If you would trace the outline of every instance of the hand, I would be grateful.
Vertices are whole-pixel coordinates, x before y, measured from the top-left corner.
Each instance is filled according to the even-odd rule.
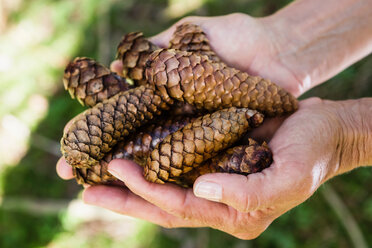
[[[164,32],[152,38],[153,43],[163,47],[168,47],[169,40],[174,31],[176,26],[184,22],[192,22],[200,25],[207,35],[214,51],[228,64],[254,75],[258,75],[271,80],[296,96],[303,94],[304,92],[334,76],[352,64],[371,53],[372,49],[371,40],[372,8],[365,8],[365,0],[315,0],[311,1],[299,0],[293,2],[284,8],[270,16],[262,18],[253,18],[244,14],[234,14],[216,17],[188,17],[183,19]],[[120,71],[120,64],[117,60],[112,67],[116,71]],[[319,12],[319,4],[323,6]]]
[[[85,189],[83,196],[84,202],[112,210],[122,214],[144,219],[166,227],[200,227],[207,226],[221,230],[242,239],[251,239],[256,237],[266,229],[272,221],[287,211],[308,199],[322,183],[336,175],[352,169],[357,166],[370,163],[371,156],[362,158],[357,156],[362,149],[349,149],[348,144],[363,144],[362,140],[364,136],[349,135],[356,132],[355,125],[351,125],[361,114],[359,101],[332,102],[313,98],[300,102],[300,109],[285,120],[272,138],[269,144],[274,156],[274,163],[268,168],[259,173],[253,174],[247,176],[221,173],[204,175],[198,178],[194,185],[193,189],[185,189],[170,184],[160,185],[147,182],[142,175],[142,169],[132,162],[123,160],[115,160],[110,163],[109,168],[110,172],[123,182],[129,188],[110,186],[93,186]],[[67,166],[62,159],[58,167],[63,169]],[[365,104],[368,110],[371,103],[370,99]]]
[[[277,35],[275,32],[278,27],[272,24],[271,19],[261,18],[253,18],[244,14],[237,13],[224,16],[214,17],[188,17],[181,20],[165,31],[151,38],[152,43],[165,48],[169,47],[169,42],[177,26],[185,22],[194,23],[200,25],[210,41],[210,44],[212,48],[222,60],[231,66],[248,72],[253,75],[258,75],[271,80],[285,89],[297,97],[302,93],[302,82],[296,72],[290,70],[281,59],[280,52],[283,46],[286,42],[281,39],[286,35]],[[120,61],[116,61],[111,64],[111,69],[121,75],[122,65]],[[289,29],[283,28],[284,32]]]
[[[298,78],[278,60],[279,45],[286,42],[278,43],[279,39],[274,34],[274,30],[272,21],[268,21],[264,18],[253,18],[247,15],[238,13],[217,17],[188,17],[181,20],[165,31],[151,38],[151,41],[161,47],[168,47],[169,41],[177,26],[185,22],[195,23],[201,26],[208,37],[213,50],[217,52],[221,59],[232,66],[266,78],[270,79],[296,96],[302,94],[300,84],[302,83],[296,79]],[[70,166],[64,166],[58,163],[57,171],[61,177],[67,179],[72,178],[72,171]],[[111,69],[120,75],[122,71],[122,66],[121,62],[117,60],[111,64]],[[258,55],[256,51],[260,51]]]

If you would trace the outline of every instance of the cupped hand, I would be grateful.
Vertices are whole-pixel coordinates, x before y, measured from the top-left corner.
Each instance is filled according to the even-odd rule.
[[[238,13],[228,15],[215,17],[188,17],[184,18],[165,31],[151,38],[152,42],[161,47],[165,48],[169,47],[169,42],[177,26],[186,22],[193,23],[201,26],[210,41],[211,47],[224,62],[231,66],[249,73],[253,75],[257,75],[271,80],[294,95],[298,96],[303,93],[303,72],[292,71],[282,54],[286,54],[286,47],[289,41],[293,42],[290,38],[285,35],[287,28],[283,27],[278,27],[272,18],[254,18],[249,15]],[[112,70],[121,75],[122,65],[120,61],[114,61],[111,66]]]
[[[171,38],[177,26],[185,22],[194,23],[200,25],[210,41],[212,48],[220,57],[224,61],[230,65],[257,75],[270,79],[296,96],[300,94],[299,82],[296,78],[296,75],[286,68],[279,60],[279,48],[283,42],[279,42],[279,36],[275,34],[277,28],[274,28],[272,22],[264,18],[253,18],[245,14],[236,13],[228,15],[215,17],[188,17],[184,18],[165,31],[151,38],[151,41],[161,47],[168,47]],[[61,162],[57,164],[57,171],[60,177],[66,179],[72,178],[72,171],[70,166],[62,166],[66,164],[61,157]],[[111,65],[111,70],[120,75],[122,71],[122,63],[116,59]],[[70,125],[71,121],[66,125],[65,130]]]
[[[132,162],[124,160],[113,160],[109,166],[109,171],[125,184],[127,188],[111,186],[93,186],[84,190],[83,198],[86,203],[95,205],[112,210],[119,213],[147,220],[165,227],[201,227],[206,226],[221,230],[242,239],[252,239],[261,234],[270,224],[274,220],[287,211],[308,199],[323,182],[339,173],[340,143],[342,139],[342,132],[340,116],[342,110],[338,103],[313,98],[300,102],[299,110],[287,118],[275,133],[269,144],[273,154],[274,162],[270,167],[259,173],[251,174],[247,176],[223,173],[209,174],[199,177],[195,183],[193,189],[186,189],[170,184],[161,185],[148,182],[143,178],[142,169]],[[61,175],[67,165],[62,159],[58,167]]]

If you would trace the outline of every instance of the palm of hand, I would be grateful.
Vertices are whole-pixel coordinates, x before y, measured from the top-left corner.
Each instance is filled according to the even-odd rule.
[[[244,14],[237,13],[219,17],[188,17],[175,24],[169,29],[158,35],[152,38],[153,42],[162,47],[168,47],[168,43],[175,29],[175,27],[184,22],[190,22],[200,25],[210,41],[211,47],[224,62],[236,68],[247,72],[253,75],[259,75],[264,78],[270,79],[294,95],[299,96],[302,92],[302,83],[299,76],[288,67],[284,57],[280,54],[287,52],[282,49],[283,44],[287,43],[285,36],[278,34],[272,23],[264,18],[253,18]]]
[[[256,237],[263,232],[272,221],[285,212],[309,198],[319,185],[330,177],[336,163],[333,154],[334,139],[337,135],[327,116],[334,110],[319,99],[312,99],[301,102],[299,110],[285,121],[277,131],[269,144],[274,154],[274,163],[268,168],[259,173],[246,176],[221,173],[204,175],[196,180],[194,187],[194,193],[199,183],[206,182],[213,186],[221,187],[221,198],[210,197],[213,201],[197,197],[193,193],[191,189],[183,189],[170,184],[160,185],[147,182],[143,177],[141,168],[132,162],[121,160],[114,160],[110,165],[110,172],[123,182],[128,188],[109,186],[96,186],[86,189],[83,198],[88,203],[100,206],[124,214],[144,219],[168,227],[198,227],[207,226],[219,229],[240,238],[249,239]]]
[[[316,190],[319,185],[329,177],[330,166],[336,166],[329,147],[333,147],[335,135],[322,108],[324,104],[318,100],[309,100],[300,104],[300,109],[286,120],[273,136],[269,145],[274,155],[274,162],[271,167],[259,173],[246,176],[231,174],[211,174],[200,177],[195,183],[208,182],[221,187],[222,196],[215,202],[196,197],[190,189],[182,189],[173,185],[158,185],[147,182],[143,177],[140,167],[130,161],[113,161],[110,165],[110,172],[123,182],[128,188],[112,186],[96,186],[85,189],[84,200],[88,203],[100,206],[124,214],[144,219],[168,227],[190,226],[194,227],[209,226],[245,239],[254,238],[264,231],[273,220],[285,212],[304,201]],[[300,94],[299,81],[279,60],[277,56],[277,45],[270,36],[264,23],[244,15],[236,14],[218,18],[188,18],[182,21],[190,21],[201,25],[207,34],[213,48],[224,61],[231,65],[254,74],[258,71],[261,76],[269,78],[295,95]],[[153,38],[153,42],[161,46],[166,46],[170,36],[173,32],[173,28]],[[71,172],[64,160],[60,160],[58,167],[59,173],[63,178],[71,178]],[[270,131],[276,131],[276,126],[272,125]],[[241,30],[251,30],[247,35]],[[120,71],[120,65],[112,69]]]

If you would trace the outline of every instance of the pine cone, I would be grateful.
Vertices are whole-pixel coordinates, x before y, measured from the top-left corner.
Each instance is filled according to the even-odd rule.
[[[63,81],[65,89],[68,90],[72,98],[76,98],[82,105],[93,106],[100,102],[107,99],[121,91],[126,91],[130,87],[127,81],[109,70],[109,69],[92,59],[83,57],[78,57],[68,64],[65,70]]]
[[[144,69],[149,56],[155,50],[159,49],[159,47],[148,40],[144,37],[142,32],[133,32],[125,35],[119,44],[117,50],[117,59],[121,60],[123,65],[123,76],[131,79],[135,81],[136,85],[141,85],[146,84],[146,80],[144,72]],[[206,36],[200,27],[194,24],[186,23],[178,26],[170,42],[170,48],[186,51],[190,51],[207,55],[214,60],[219,61],[219,59],[211,49],[209,45],[209,42]]]
[[[132,160],[142,166],[147,162],[143,159],[148,157],[150,152],[166,137],[183,127],[191,120],[193,124],[196,120],[188,118],[161,121],[156,128],[154,124],[149,124],[140,129],[138,135],[133,135],[128,137],[127,141],[119,142],[112,151],[99,161],[99,164],[95,164],[90,167],[79,168],[73,167],[75,177],[80,184],[102,184],[109,183],[116,180],[107,170],[108,163],[113,159],[127,159]],[[194,168],[190,171],[174,179],[170,180],[184,187],[191,187],[196,178],[207,173],[222,172],[232,172],[244,175],[262,170],[270,164],[272,156],[266,144],[260,146],[250,138],[248,145],[231,148],[208,160],[198,167]],[[250,116],[248,120],[251,129],[257,126],[262,122],[262,115],[258,114],[252,114],[256,112],[247,111]],[[210,115],[207,115],[202,119],[206,120]],[[216,115],[213,119],[217,120]],[[229,112],[226,109],[224,113]]]
[[[209,162],[217,165],[221,168],[223,172],[245,174],[245,175],[258,172],[269,166],[272,162],[272,154],[269,148],[265,142],[261,145],[252,139],[249,139],[247,145],[237,146],[229,149],[212,158]]]
[[[210,173],[222,172],[225,173],[234,173],[238,174],[247,175],[253,173],[259,172],[268,167],[269,167],[272,162],[272,154],[269,148],[265,142],[261,145],[249,138],[247,145],[237,146],[226,150],[221,152],[216,156],[208,160],[199,167],[195,168],[181,177],[176,179],[176,183],[185,187],[192,187],[193,184],[198,177]]]
[[[125,159],[132,160],[143,167],[146,162],[144,158],[147,158],[152,150],[167,136],[175,132],[187,124],[190,120],[190,117],[182,120],[167,120],[160,122],[158,127],[154,128],[155,124],[151,124],[141,128],[139,134],[128,137],[128,141],[119,142],[112,151],[105,156],[99,163],[88,168],[83,168],[73,167],[74,176],[79,184],[89,184],[93,185],[100,184],[106,184],[118,180],[107,171],[108,163],[114,159]],[[175,183],[184,187],[192,187],[193,183],[199,176],[210,173],[223,172],[242,174],[245,175],[261,171],[272,163],[272,154],[265,142],[260,146],[253,140],[249,138],[248,144],[231,148],[221,152],[216,156],[206,161],[201,165],[175,179]],[[258,125],[257,119],[251,125]]]
[[[142,85],[146,84],[144,73],[144,68],[150,54],[157,49],[160,48],[146,39],[141,32],[134,32],[128,34],[123,37],[117,49],[117,58],[122,61],[123,65],[123,76],[134,80],[136,85]]]
[[[245,174],[260,171],[271,163],[272,155],[266,144],[259,145],[251,139],[248,145],[226,149],[234,143],[249,129],[257,126],[263,122],[263,115],[247,108],[256,109],[273,116],[291,112],[297,110],[297,102],[295,98],[268,80],[250,76],[246,73],[229,67],[222,63],[210,47],[208,39],[198,26],[191,24],[185,24],[178,27],[171,41],[171,47],[182,51],[160,49],[154,52],[158,47],[146,40],[141,33],[132,33],[125,36],[118,48],[118,58],[122,60],[124,67],[123,74],[143,86],[124,92],[118,92],[126,89],[122,83],[123,79],[112,73],[108,69],[93,61],[85,58],[74,61],[66,70],[64,82],[71,94],[87,105],[93,105],[97,102],[103,101],[75,118],[74,122],[61,140],[62,151],[68,163],[73,166],[74,174],[79,183],[100,184],[116,180],[107,170],[107,165],[113,158],[122,158],[131,159],[145,167],[144,173],[147,180],[159,183],[172,182],[185,186],[191,186],[197,176],[212,172],[231,172]],[[189,123],[175,124],[169,121],[158,127],[153,124],[143,125],[154,120],[155,116],[168,109],[171,104],[173,109],[167,114],[182,113],[188,110],[196,116],[204,111],[220,111],[197,118]],[[100,86],[97,82],[99,78],[102,82]]]
[[[244,133],[250,129],[259,125],[263,120],[263,115],[255,111],[244,108],[239,109],[232,107],[232,108],[221,110],[198,118],[187,125],[178,131],[168,136],[151,152],[144,170],[144,175],[147,180],[152,182],[163,183],[167,181],[174,182],[176,178],[190,171],[194,168],[200,166],[203,162],[212,157],[217,155],[220,151],[227,148],[237,141]]]
[[[188,52],[172,50],[160,49],[151,54],[146,70],[146,76],[150,84],[154,84],[165,102],[174,99],[180,101],[184,101],[195,106],[199,109],[205,109],[209,111],[213,111],[233,106],[237,107],[254,109],[270,116],[276,116],[295,111],[298,107],[296,98],[281,88],[270,81],[257,76],[251,76],[246,73],[233,68],[228,67],[224,64],[211,61],[207,56],[199,55]]]
[[[215,62],[221,62],[219,58],[211,48],[207,37],[203,31],[200,26],[190,23],[184,23],[178,26],[177,26],[172,38],[170,41],[170,48],[176,50],[185,51],[208,56],[209,59]]]
[[[170,119],[161,119],[156,123],[151,123],[141,128],[134,134],[126,138],[126,140],[120,142],[102,159],[96,164],[88,168],[81,168],[73,167],[74,175],[79,184],[104,184],[116,180],[116,178],[110,175],[107,168],[109,162],[114,159],[124,159],[131,160],[142,166],[146,165],[147,158],[156,145],[160,142],[167,136],[183,127],[193,119],[191,117],[175,116]]]
[[[72,167],[73,173],[74,176],[78,184],[86,184],[93,185],[104,184],[108,184],[117,180],[115,177],[110,174],[107,170],[108,163],[106,160],[102,159],[98,163],[93,165],[89,167],[80,168],[78,167]]]
[[[114,146],[125,137],[136,131],[136,129],[153,119],[155,115],[159,115],[162,110],[169,109],[169,106],[149,87],[141,86],[134,89],[119,93],[105,101],[87,110],[75,117],[72,124],[61,140],[61,149],[66,160],[70,165],[82,168],[91,166],[98,163],[98,161],[104,157],[104,155],[111,151]]]

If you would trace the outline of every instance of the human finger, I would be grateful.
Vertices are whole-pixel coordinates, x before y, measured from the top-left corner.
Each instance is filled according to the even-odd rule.
[[[110,65],[110,70],[121,76],[123,76],[122,71],[123,73],[123,65],[121,61],[119,60],[114,60]]]
[[[150,203],[126,189],[122,187],[100,185],[90,187],[84,190],[83,195],[83,201],[88,204],[105,208],[118,213],[149,221],[156,224],[169,228],[174,227],[200,227],[191,221],[183,220],[170,214]]]
[[[58,161],[56,167],[56,169],[58,176],[65,180],[69,180],[73,178],[74,178],[72,170],[72,167],[69,165],[67,163],[64,157],[61,157]]]
[[[228,206],[195,197],[191,189],[185,189],[173,184],[159,184],[148,182],[143,176],[141,168],[131,161],[123,160],[114,160],[110,162],[108,170],[113,175],[124,182],[127,187],[134,193],[171,214],[178,216],[183,219],[192,219],[200,221],[202,223],[210,225],[218,223],[224,223],[229,214]],[[209,208],[212,211],[204,211]]]

